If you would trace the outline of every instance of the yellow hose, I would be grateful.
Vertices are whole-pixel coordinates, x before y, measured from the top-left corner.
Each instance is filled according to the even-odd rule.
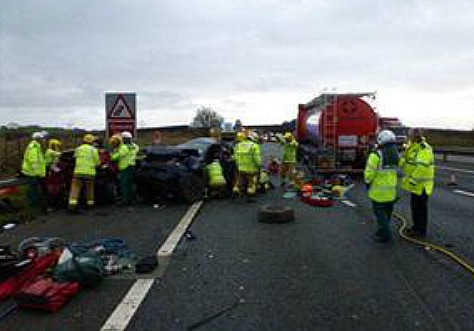
[[[408,237],[404,232],[407,225],[407,220],[403,215],[396,213],[392,214],[402,222],[402,224],[398,231],[400,236],[404,239],[408,241],[437,251],[446,255],[466,269],[469,272],[474,276],[474,267],[462,258],[458,256],[452,252],[443,247],[437,245],[418,238]]]

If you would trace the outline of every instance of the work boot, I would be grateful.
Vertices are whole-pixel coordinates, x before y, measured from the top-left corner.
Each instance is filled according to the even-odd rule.
[[[414,229],[413,227],[408,229],[405,232],[406,235],[410,237],[417,237],[422,238],[426,237],[426,234],[419,231],[420,230]]]

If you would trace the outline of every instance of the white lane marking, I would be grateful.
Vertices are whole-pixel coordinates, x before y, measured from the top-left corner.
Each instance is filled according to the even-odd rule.
[[[445,170],[457,172],[461,173],[474,174],[474,171],[472,170],[461,169],[449,167],[439,166],[436,168],[443,170]]]
[[[143,300],[151,288],[155,280],[153,279],[138,279],[133,285],[128,292],[121,302],[110,316],[106,322],[99,331],[120,331],[125,330],[127,326],[137,310]]]
[[[455,193],[456,193],[464,195],[471,197],[474,197],[474,193],[466,191],[456,189],[452,191]]]
[[[157,254],[159,261],[159,263],[166,262],[172,254],[181,238],[184,234],[202,205],[204,201],[198,201],[191,206],[165,242],[158,251]]]
[[[355,208],[357,205],[354,203],[348,200],[342,200],[340,201],[348,206]]]
[[[124,331],[126,328],[154,283],[156,279],[137,279],[129,290],[126,295],[118,305],[100,330],[101,331]],[[172,254],[180,240],[196,215],[203,203],[202,201],[198,201],[191,206],[174,229],[165,242],[160,248],[157,253],[157,257],[159,261],[160,274],[162,275],[168,264]]]

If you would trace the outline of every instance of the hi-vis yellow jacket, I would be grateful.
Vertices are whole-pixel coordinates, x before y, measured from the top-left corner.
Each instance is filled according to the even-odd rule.
[[[434,188],[434,179],[435,171],[433,150],[429,144],[423,139],[420,143],[410,142],[400,160],[400,166],[404,173],[404,177],[402,181],[402,188],[405,190],[418,195],[421,195],[424,189],[427,195],[432,195]]]
[[[364,179],[366,183],[370,185],[369,192],[369,198],[376,202],[390,202],[395,201],[397,194],[397,170],[395,166],[382,166],[383,162],[382,153],[378,151],[372,152],[369,155],[364,173]]]

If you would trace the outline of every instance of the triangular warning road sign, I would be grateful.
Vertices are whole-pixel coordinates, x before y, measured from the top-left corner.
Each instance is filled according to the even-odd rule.
[[[114,105],[111,109],[109,113],[109,118],[111,118],[132,119],[133,115],[124,98],[122,94],[119,94],[116,101]]]

